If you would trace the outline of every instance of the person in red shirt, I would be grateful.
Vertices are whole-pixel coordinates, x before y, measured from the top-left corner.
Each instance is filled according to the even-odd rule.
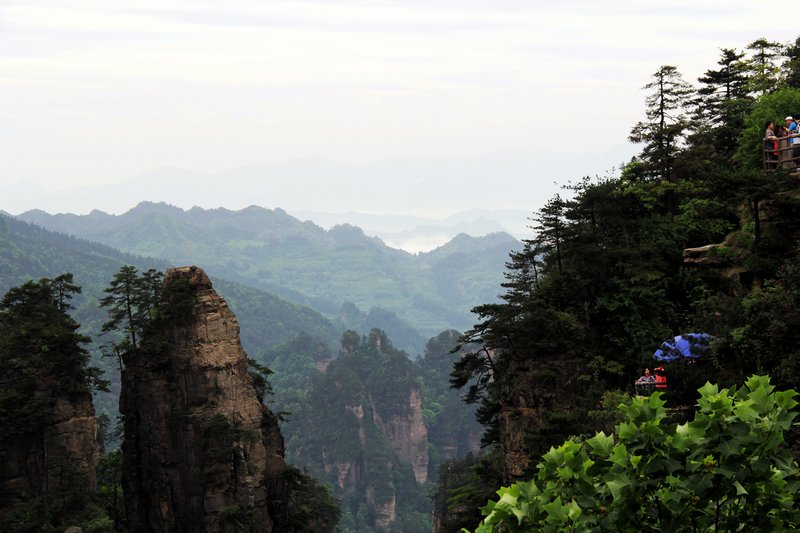
[[[659,366],[654,368],[656,389],[661,390],[667,390],[667,379],[664,367],[663,366]]]

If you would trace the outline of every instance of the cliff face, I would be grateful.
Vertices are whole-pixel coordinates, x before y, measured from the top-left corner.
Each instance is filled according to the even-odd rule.
[[[531,444],[527,438],[527,429],[532,428],[543,428],[547,422],[546,418],[548,413],[556,410],[571,411],[574,407],[573,400],[574,390],[582,385],[577,381],[576,376],[580,375],[581,361],[567,356],[563,356],[546,361],[534,362],[530,360],[515,361],[509,371],[511,375],[526,376],[526,378],[517,380],[512,394],[501,403],[498,429],[505,475],[508,479],[515,480],[532,475],[529,470],[535,463],[531,456]],[[560,428],[552,428],[555,433]]]
[[[96,437],[97,427],[91,395],[86,393],[55,398],[52,418],[41,434],[22,434],[0,442],[0,456],[2,460],[0,467],[0,509],[7,509],[17,504],[75,488],[76,484],[81,485],[90,493],[96,490],[95,468],[99,453]]]
[[[412,388],[409,392],[407,407],[403,413],[381,417],[378,411],[374,413],[373,420],[381,431],[398,457],[412,467],[417,484],[426,483],[428,474],[428,448],[427,429],[422,418],[422,399],[419,390]]]
[[[36,282],[30,281],[9,290],[0,300],[0,531],[35,530],[61,527],[73,520],[86,518],[93,511],[87,507],[96,488],[95,468],[98,458],[97,427],[89,384],[88,354],[82,346],[89,340],[77,332],[79,326],[68,313],[69,306],[66,302],[77,289],[72,283],[72,274],[65,274],[55,279],[44,278]]]
[[[727,234],[724,242],[683,249],[683,265],[694,268],[709,286],[723,294],[739,297],[762,285],[763,281],[754,270],[752,250],[755,244],[755,236],[740,231]],[[800,240],[800,194],[796,191],[788,191],[760,201],[756,210],[753,203],[740,211],[739,227],[745,227],[751,224],[755,227],[760,249],[769,249],[775,256],[787,256],[793,253],[794,244]]]
[[[407,523],[424,521],[429,513],[420,502],[428,503],[423,485],[428,479],[428,431],[423,419],[421,390],[418,381],[418,371],[405,353],[394,348],[383,331],[373,329],[369,335],[361,338],[353,332],[344,333],[340,357],[333,361],[316,378],[302,414],[293,418],[304,426],[291,437],[296,444],[292,451],[302,464],[331,484],[337,497],[341,500],[344,513],[342,524],[355,530],[393,532],[406,530]]]
[[[242,531],[272,532],[280,529],[275,509],[279,501],[286,501],[284,488],[278,480],[285,467],[283,441],[275,417],[260,403],[248,372],[247,358],[241,346],[237,321],[225,302],[214,290],[206,274],[198,267],[183,267],[167,271],[164,281],[165,290],[182,287],[193,300],[192,312],[166,327],[157,340],[147,339],[135,357],[130,358],[123,373],[120,410],[125,420],[125,440],[123,444],[123,482],[131,530],[213,532]]]

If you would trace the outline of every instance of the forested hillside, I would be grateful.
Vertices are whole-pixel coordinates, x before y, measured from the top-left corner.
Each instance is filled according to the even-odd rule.
[[[735,518],[742,494],[752,491],[751,505],[763,505],[778,529],[797,526],[797,504],[780,491],[793,491],[797,481],[796,457],[789,456],[782,435],[791,425],[792,392],[778,397],[774,416],[785,422],[765,430],[786,461],[775,471],[784,481],[768,496],[735,475],[756,479],[758,467],[718,449],[707,452],[714,458],[707,480],[677,485],[692,472],[680,430],[671,453],[636,439],[662,439],[646,428],[663,427],[665,440],[677,421],[692,420],[698,387],[708,380],[722,387],[741,385],[750,374],[769,374],[773,386],[756,379],[738,392],[703,392],[711,397],[692,426],[698,439],[707,420],[724,415],[716,398],[731,396],[730,405],[780,389],[797,387],[800,370],[798,315],[798,240],[800,236],[800,191],[794,165],[769,171],[762,170],[764,123],[800,112],[800,41],[786,48],[762,39],[748,45],[744,52],[723,48],[718,66],[709,69],[694,88],[671,65],[658,68],[646,86],[645,118],[631,128],[630,140],[642,144],[642,153],[613,177],[577,180],[534,214],[535,237],[511,256],[502,303],[478,306],[479,321],[461,340],[476,345],[455,365],[451,380],[478,404],[486,448],[482,461],[450,464],[447,490],[439,492],[440,531],[456,531],[458,526],[476,527],[480,518],[477,507],[465,508],[495,490],[499,479],[506,483],[537,477],[529,483],[511,488],[481,531],[491,531],[490,524],[508,531],[665,527],[715,529]],[[617,404],[626,400],[645,367],[654,367],[653,353],[663,341],[692,331],[711,334],[710,348],[700,359],[682,358],[665,364],[667,377],[666,410],[655,400],[625,408],[626,422],[614,428]],[[616,442],[641,454],[675,453],[676,462],[666,475],[655,462],[641,462],[641,469],[625,474],[603,454]],[[670,502],[625,499],[628,490],[653,497],[683,498],[685,515],[676,516]],[[758,435],[758,429],[741,426],[742,450],[746,450],[745,435]],[[599,467],[586,471],[577,466],[590,455]],[[580,444],[599,429],[615,435]],[[631,475],[654,476],[637,490]],[[739,519],[759,529],[763,525],[742,515]],[[604,468],[604,484],[590,478]],[[572,436],[578,439],[556,450],[551,449]],[[766,398],[756,408],[768,410]]]
[[[478,450],[480,429],[474,419],[474,409],[461,403],[458,392],[447,387],[447,374],[456,355],[449,353],[456,345],[459,334],[451,329],[429,340],[424,357],[412,362],[407,354],[395,348],[384,332],[374,328],[368,335],[360,336],[352,330],[344,333],[336,359],[327,348],[306,335],[259,355],[259,360],[274,372],[270,378],[275,394],[270,406],[277,412],[290,412],[282,427],[286,442],[288,459],[330,485],[342,504],[341,532],[397,531],[421,533],[431,530],[431,504],[429,493],[441,462]]]
[[[10,217],[0,216],[0,292],[31,279],[56,276],[65,272],[72,272],[76,283],[83,288],[82,293],[75,296],[76,318],[81,324],[85,333],[93,337],[100,332],[100,322],[105,321],[105,313],[96,306],[112,276],[124,264],[136,265],[141,271],[154,267],[162,270],[169,264],[163,260],[127,254],[106,246],[46,230]],[[265,292],[225,280],[215,280],[215,284],[230,304],[242,326],[242,341],[246,349],[254,352],[288,341],[301,332],[313,335],[332,346],[337,346],[341,330],[320,314],[306,307],[288,302]]]
[[[495,300],[500,290],[502,271],[508,252],[519,247],[518,241],[507,234],[497,233],[478,238],[461,235],[434,251],[415,255],[390,248],[377,238],[369,238],[357,227],[342,224],[327,231],[309,222],[302,222],[279,209],[270,210],[254,206],[238,211],[223,209],[206,210],[196,207],[187,211],[164,204],[144,203],[124,214],[115,217],[98,211],[82,216],[66,214],[50,215],[41,211],[31,211],[18,216],[23,220],[133,253],[162,258],[174,264],[202,264],[211,275],[238,282],[276,294],[293,302],[310,306],[330,316],[338,315],[342,304],[351,302],[365,315],[375,308],[390,311],[412,325],[424,338],[451,327],[464,330],[474,319],[469,310],[478,303]],[[402,346],[420,351],[421,344]],[[387,329],[386,324],[369,324]]]
[[[451,353],[460,335],[451,329],[430,340],[422,356],[415,361],[408,354],[394,347],[387,334],[377,328],[362,338],[352,330],[344,337],[354,342],[347,350],[341,347],[343,325],[359,329],[369,324],[390,323],[415,344],[423,344],[417,332],[374,309],[368,314],[361,313],[353,304],[344,305],[334,324],[313,310],[235,283],[219,280],[214,284],[227,299],[240,324],[242,344],[253,359],[270,367],[268,406],[285,419],[282,423],[289,460],[331,484],[344,502],[342,531],[382,530],[377,503],[364,491],[367,485],[391,495],[397,507],[390,516],[392,527],[408,532],[429,531],[431,503],[428,494],[440,463],[478,449],[480,428],[474,419],[474,408],[461,403],[458,392],[448,387],[447,375],[456,356]],[[74,295],[75,315],[86,338],[93,363],[103,369],[111,389],[95,396],[96,412],[111,419],[102,431],[112,431],[120,386],[119,375],[121,360],[101,355],[115,353],[108,345],[116,335],[100,335],[109,313],[98,306],[125,264],[144,273],[147,268],[163,268],[162,261],[124,254],[109,247],[51,232],[13,218],[1,217],[0,282],[4,287],[69,269],[83,290]],[[348,425],[348,404],[334,400],[339,375],[360,376],[347,386],[347,394],[365,399],[362,408],[368,416],[363,448],[353,447],[352,438],[359,439],[359,428]],[[330,459],[338,454],[357,454],[353,477],[343,481],[331,475],[322,456]],[[412,435],[421,433],[422,438],[412,443]],[[340,348],[347,357],[339,360]],[[396,396],[405,394],[399,405]],[[106,443],[115,441],[106,434]]]
[[[16,398],[40,399],[65,377],[40,364],[52,348],[15,308],[27,290],[54,321],[73,363],[66,376],[78,376],[77,393],[87,396],[86,382],[98,378],[81,346],[92,334],[91,361],[107,369],[113,393],[102,397],[99,411],[108,411],[118,383],[114,371],[146,353],[129,384],[169,435],[173,417],[183,417],[196,441],[190,456],[216,456],[242,481],[239,453],[253,443],[235,424],[186,407],[171,394],[175,381],[193,391],[178,395],[218,409],[208,397],[221,391],[202,363],[186,377],[165,377],[165,368],[187,370],[182,364],[163,365],[164,348],[186,361],[200,338],[208,356],[235,375],[251,400],[259,396],[282,421],[283,438],[274,430],[268,439],[295,463],[326,483],[341,502],[340,532],[416,532],[576,530],[796,530],[800,525],[796,387],[800,379],[800,160],[789,140],[764,139],[766,124],[800,112],[800,40],[788,46],[760,39],[739,50],[722,48],[719,60],[692,86],[673,65],[659,66],[645,87],[644,119],[631,127],[630,137],[642,150],[615,175],[576,179],[532,215],[534,237],[521,244],[504,234],[475,239],[462,235],[435,251],[415,256],[389,248],[350,225],[325,230],[277,211],[253,207],[240,211],[190,209],[146,203],[119,217],[96,212],[83,217],[30,212],[21,218],[159,259],[131,255],[0,215],[0,290],[11,290],[2,302],[4,386]],[[109,317],[96,304],[105,294],[112,309],[114,292],[103,290],[121,277],[120,265],[162,269],[169,262],[197,262],[235,281],[215,283],[237,314],[249,362],[241,350],[235,321],[204,275],[187,267],[197,293],[215,304],[199,317],[168,305],[152,315],[162,321],[147,353],[112,336],[124,350],[118,361],[100,358],[99,335]],[[688,333],[702,334],[708,348],[656,363],[653,353],[663,342]],[[655,395],[637,393],[633,382],[656,364],[662,367]],[[219,502],[212,518],[234,527],[243,516],[241,506]],[[316,482],[290,469],[329,504],[325,522],[329,528],[340,508]],[[151,439],[150,424],[130,416],[131,433]],[[73,294],[80,334],[66,309],[63,291]],[[462,335],[447,327],[470,321],[470,306],[483,302],[472,310],[478,320]],[[247,283],[314,306],[316,310],[235,283]],[[423,344],[423,334],[433,335],[418,359],[401,348]],[[235,348],[229,362],[217,347],[219,337]],[[6,407],[3,412],[35,425],[40,420]],[[240,393],[226,392],[234,423]],[[21,361],[29,337],[42,350]],[[2,438],[14,443],[19,431],[7,423]],[[306,520],[311,496],[293,506]],[[154,401],[142,382],[164,394],[165,401]],[[499,301],[497,271],[508,261]],[[175,324],[198,318],[177,337]],[[205,464],[200,460],[187,480],[199,478]],[[143,486],[135,489],[144,502],[150,492]],[[267,412],[250,401],[251,412]],[[167,450],[175,465],[182,457]]]
[[[0,293],[31,279],[54,278],[66,272],[73,273],[75,284],[82,287],[82,292],[73,296],[74,318],[81,326],[81,331],[93,341],[86,347],[92,353],[92,363],[106,371],[105,379],[111,380],[111,393],[101,393],[96,399],[96,410],[113,418],[117,412],[117,396],[119,389],[119,369],[113,358],[103,356],[103,347],[112,339],[100,335],[102,325],[107,319],[106,313],[97,306],[111,278],[123,264],[136,265],[142,272],[148,268],[164,269],[166,265],[162,260],[129,255],[106,246],[55,233],[10,217],[0,216]],[[241,325],[242,343],[251,354],[288,341],[302,332],[313,335],[330,347],[338,346],[341,329],[314,310],[287,301],[261,291],[223,280],[215,280],[220,292],[227,298]]]

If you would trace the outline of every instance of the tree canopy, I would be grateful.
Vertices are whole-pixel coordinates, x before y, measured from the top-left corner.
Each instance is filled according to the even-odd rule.
[[[775,68],[792,49],[774,48],[766,41],[739,51],[723,48],[717,67],[707,70],[696,90],[681,80],[676,67],[660,67],[646,87],[646,119],[632,128],[631,140],[644,142],[641,154],[623,166],[618,174],[572,182],[531,217],[534,236],[524,242],[524,249],[510,254],[501,302],[475,307],[478,322],[462,336],[461,355],[451,374],[451,385],[464,390],[465,401],[477,403],[487,457],[501,458],[469,467],[485,480],[500,477],[506,485],[535,476],[537,460],[555,443],[573,436],[584,439],[614,418],[606,401],[633,391],[633,381],[649,366],[655,349],[665,340],[687,332],[702,331],[715,336],[708,354],[693,364],[669,364],[670,387],[666,397],[675,417],[690,417],[696,388],[707,380],[717,381],[721,387],[736,385],[753,373],[768,374],[777,387],[793,387],[800,370],[800,331],[796,326],[795,284],[800,236],[800,198],[796,180],[787,171],[766,172],[762,164],[764,123],[800,111],[800,100],[787,69]]]

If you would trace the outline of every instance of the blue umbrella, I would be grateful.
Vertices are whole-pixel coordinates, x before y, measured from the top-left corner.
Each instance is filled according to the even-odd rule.
[[[683,358],[698,359],[707,351],[711,335],[704,333],[688,333],[677,336],[673,339],[665,342],[654,352],[653,357],[656,361],[667,362],[672,362]]]

